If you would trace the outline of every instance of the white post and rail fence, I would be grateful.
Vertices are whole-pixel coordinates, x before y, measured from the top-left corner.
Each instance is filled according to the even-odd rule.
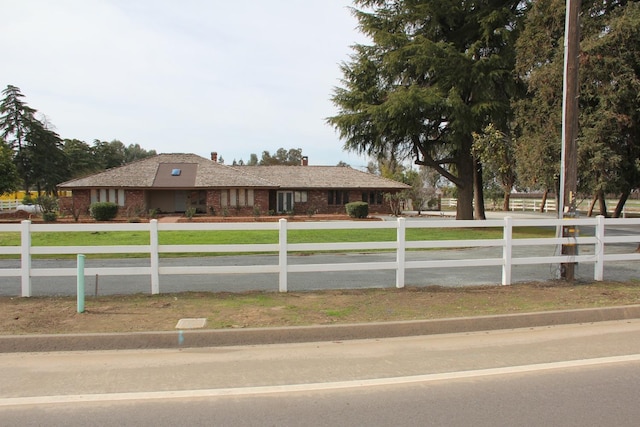
[[[119,276],[145,275],[150,278],[150,293],[155,294],[161,293],[162,277],[168,275],[256,274],[274,273],[278,274],[278,291],[287,292],[288,273],[317,273],[333,271],[395,270],[395,286],[402,289],[405,285],[405,273],[407,269],[455,268],[489,266],[502,269],[502,285],[509,285],[513,282],[512,267],[518,265],[577,263],[594,263],[593,280],[603,280],[605,263],[613,261],[640,261],[640,254],[633,250],[626,253],[605,253],[605,245],[620,243],[640,243],[640,219],[611,219],[600,216],[595,218],[569,219],[514,219],[510,217],[496,220],[473,221],[440,220],[434,221],[399,218],[395,221],[381,221],[289,222],[283,218],[279,222],[233,223],[158,223],[157,219],[146,223],[113,223],[71,224],[22,222],[18,224],[0,224],[0,232],[16,232],[21,234],[21,244],[17,246],[0,245],[0,255],[19,256],[20,268],[0,268],[0,277],[19,277],[21,284],[21,296],[28,297],[32,295],[31,282],[32,277],[78,277],[78,268],[33,268],[32,261],[33,256],[108,254],[145,254],[150,263],[144,267],[115,267],[83,268],[84,275]],[[160,244],[159,234],[165,231],[182,231],[266,230],[278,231],[278,242],[265,244],[204,244],[170,245]],[[64,246],[32,246],[32,235],[41,232],[127,232],[142,231],[149,234],[149,244],[142,245]],[[161,266],[160,255],[173,253],[277,253],[278,264],[229,266]],[[294,230],[335,230],[338,229],[396,229],[396,241],[339,242],[335,243],[292,243],[288,241],[288,232]],[[288,264],[290,254],[334,251],[339,252],[368,251],[395,251],[395,260],[387,262],[336,263],[332,264]],[[458,240],[407,240],[407,231],[413,228],[467,228],[470,234],[477,228],[502,228],[502,238]],[[533,238],[513,238],[513,227],[548,227],[557,229],[568,225],[593,228],[594,232],[583,237],[555,237]],[[513,249],[519,247],[527,248],[544,245],[591,245],[594,250],[582,255],[525,256],[515,257]],[[493,258],[478,259],[474,258],[439,260],[429,259],[429,249],[473,248],[496,247],[501,254]],[[424,259],[406,260],[407,250],[423,250]],[[606,228],[617,226],[624,231],[606,237]]]

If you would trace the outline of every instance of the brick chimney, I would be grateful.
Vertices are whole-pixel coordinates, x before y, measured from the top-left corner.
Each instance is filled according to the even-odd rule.
[[[211,159],[213,162],[217,162],[218,160],[218,153],[216,152],[211,152]]]
[[[301,161],[301,165],[304,166],[308,166],[308,156],[302,156]]]

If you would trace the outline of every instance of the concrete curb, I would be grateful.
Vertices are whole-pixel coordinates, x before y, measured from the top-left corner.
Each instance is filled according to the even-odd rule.
[[[82,334],[60,335],[30,335],[0,336],[0,353],[111,350],[168,349],[272,344],[386,338],[509,329],[632,319],[640,319],[640,305],[628,306],[488,316],[397,322],[276,328],[258,328],[211,330],[191,330],[164,332]]]

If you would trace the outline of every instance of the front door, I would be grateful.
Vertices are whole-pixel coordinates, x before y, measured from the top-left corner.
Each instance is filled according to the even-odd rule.
[[[187,204],[187,192],[183,190],[178,190],[176,191],[175,192],[175,212],[186,212]]]
[[[293,212],[293,192],[287,191],[281,191],[277,193],[277,212]]]

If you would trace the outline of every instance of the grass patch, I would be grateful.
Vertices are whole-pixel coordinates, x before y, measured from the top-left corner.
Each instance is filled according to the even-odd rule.
[[[220,231],[206,230],[204,231],[160,231],[158,236],[160,245],[186,245],[209,244],[225,245],[238,244],[278,244],[278,230],[224,230]],[[66,233],[48,232],[37,232],[32,234],[32,246],[78,246],[150,245],[149,233],[138,231],[118,231],[116,232],[70,232]],[[291,230],[288,234],[289,243],[386,242],[396,240],[396,229],[336,229],[334,230]],[[411,228],[406,231],[406,241],[503,239],[503,228],[478,228],[447,229],[441,228]],[[555,230],[549,227],[516,227],[513,232],[514,238],[552,237]],[[0,246],[20,246],[20,232],[2,232],[0,236]],[[89,254],[88,258],[123,258],[148,257],[148,254]],[[162,257],[231,255],[228,253],[185,253],[183,254],[162,254]],[[73,258],[75,255],[50,255],[48,256],[37,256],[37,258]],[[4,259],[17,258],[17,255],[3,255]]]

